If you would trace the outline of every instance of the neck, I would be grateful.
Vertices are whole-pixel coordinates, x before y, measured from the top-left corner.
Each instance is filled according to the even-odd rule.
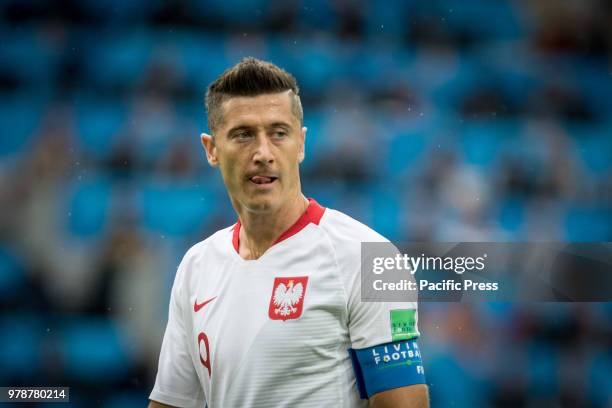
[[[280,235],[295,223],[306,210],[308,206],[308,201],[300,192],[292,200],[288,200],[285,204],[275,211],[259,213],[249,211],[243,207],[238,206],[237,211],[240,218],[241,226],[239,234],[239,255],[245,259],[258,259],[268,249],[273,245]]]

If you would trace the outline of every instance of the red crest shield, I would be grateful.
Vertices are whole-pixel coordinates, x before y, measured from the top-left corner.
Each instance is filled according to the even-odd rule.
[[[276,277],[273,285],[269,308],[269,318],[275,320],[282,320],[295,319],[300,317],[302,313],[304,299],[306,292],[308,277]]]

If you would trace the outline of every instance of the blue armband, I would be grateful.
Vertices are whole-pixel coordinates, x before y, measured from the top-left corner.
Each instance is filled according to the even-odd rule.
[[[395,388],[416,384],[425,384],[425,378],[420,351],[416,339],[412,339],[384,344],[363,349],[348,349],[355,373],[358,390],[362,399],[366,399],[379,392]]]

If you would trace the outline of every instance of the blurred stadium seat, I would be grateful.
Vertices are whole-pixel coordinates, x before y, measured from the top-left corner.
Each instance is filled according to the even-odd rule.
[[[570,131],[576,144],[576,150],[585,168],[587,169],[589,178],[608,177],[612,168],[612,137],[602,137],[606,132],[606,128],[602,126],[593,127],[573,126]]]
[[[609,348],[596,351],[589,362],[590,367],[589,367],[586,381],[587,385],[587,391],[595,405],[604,406],[609,405],[612,398],[612,379],[609,374],[612,370],[612,357]]]
[[[151,57],[154,37],[147,30],[135,30],[128,33],[124,32],[108,35],[99,35],[88,54],[88,58],[83,61],[86,77],[91,83],[101,87],[131,86],[140,78],[146,69]]]
[[[24,382],[41,377],[44,373],[42,372],[45,344],[48,338],[40,317],[25,313],[17,315],[4,315],[0,316],[0,359],[0,380],[5,384],[9,383]]]
[[[574,207],[569,209],[565,223],[566,231],[566,235],[565,239],[570,242],[579,242],[583,241],[590,242],[608,242],[612,240],[612,224],[608,222],[601,222],[601,220],[609,220],[612,215],[612,210],[605,210],[597,208],[581,207]]]
[[[497,217],[501,227],[512,236],[520,239],[521,235],[521,229],[524,222],[525,200],[520,197],[510,197],[502,202],[499,208]]]
[[[5,246],[0,246],[0,304],[9,304],[8,300],[14,300],[23,290],[23,285],[27,282],[27,278],[25,275],[25,265],[12,248]]]
[[[0,34],[3,39],[3,44],[0,48],[0,72],[11,77],[15,77],[24,88],[36,89],[39,93],[51,85],[58,66],[58,54],[54,56],[52,42],[45,38],[41,30],[34,26],[30,26],[23,30],[10,29],[5,26],[0,26]]]
[[[143,223],[146,228],[152,232],[171,237],[191,236],[201,230],[206,223],[207,215],[213,208],[214,200],[212,195],[196,184],[181,182],[170,180],[152,182],[144,185],[141,191],[140,201]]]
[[[115,383],[129,373],[131,361],[129,351],[119,329],[114,321],[104,318],[96,318],[85,317],[71,319],[65,322],[61,330],[62,340],[59,344],[63,367],[68,378],[77,383]]]
[[[84,180],[74,180],[68,195],[67,211],[65,215],[67,222],[69,232],[78,237],[84,238],[91,237],[99,237],[104,231],[107,223],[111,208],[112,192],[114,186],[112,180],[107,176],[100,175],[95,177],[95,175]]]
[[[124,392],[112,396],[104,403],[103,408],[129,408],[141,406],[145,405],[148,398],[148,393],[138,392]]]
[[[419,129],[397,132],[393,132],[391,128],[390,131],[394,136],[390,143],[388,165],[387,173],[395,177],[401,175],[417,166],[422,166],[428,146],[431,140],[430,135],[427,129]]]
[[[559,381],[558,377],[560,361],[560,351],[549,343],[545,341],[535,342],[529,347],[528,354],[528,358],[530,369],[528,375],[531,386],[530,393],[532,393],[535,399],[546,399],[559,392]]]
[[[505,123],[502,121],[488,121],[486,122],[468,122],[461,130],[461,134],[459,137],[462,151],[465,157],[466,162],[472,165],[478,165],[487,168],[499,162],[499,154],[503,147],[517,132],[517,127],[510,123]]]
[[[78,135],[80,144],[79,148],[86,154],[99,158],[108,158],[116,146],[121,135],[122,127],[126,125],[127,113],[126,109],[120,102],[114,101],[87,98],[81,101],[78,101],[77,110]]]
[[[15,96],[4,96],[0,98],[0,105],[3,107],[0,110],[0,129],[2,129],[2,136],[0,139],[0,158],[17,154],[28,148],[33,138],[35,138],[35,133],[40,122],[42,110],[27,94],[22,94]]]

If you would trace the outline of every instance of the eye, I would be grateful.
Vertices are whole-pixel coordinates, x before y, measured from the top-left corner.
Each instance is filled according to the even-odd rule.
[[[284,138],[287,136],[287,132],[286,132],[283,130],[277,130],[273,132],[273,137],[280,139]]]
[[[249,139],[251,137],[251,133],[247,131],[239,131],[232,134],[232,139],[245,140]]]

